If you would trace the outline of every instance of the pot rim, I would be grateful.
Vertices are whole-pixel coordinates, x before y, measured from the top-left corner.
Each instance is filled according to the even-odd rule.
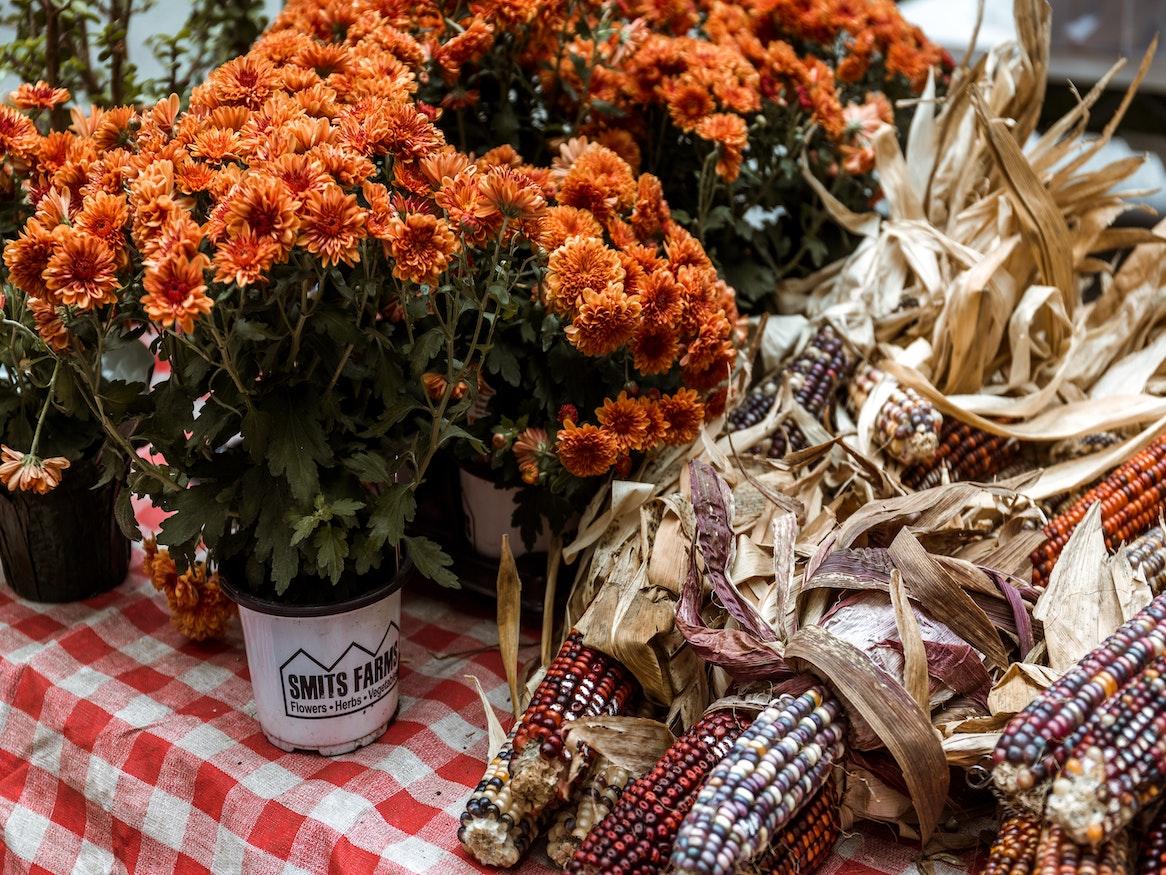
[[[255,595],[237,588],[224,578],[220,579],[220,586],[232,601],[244,608],[270,616],[296,618],[330,617],[361,609],[384,599],[401,589],[406,575],[413,571],[412,561],[406,557],[397,572],[392,575],[386,583],[362,595],[341,602],[322,604],[287,604]]]

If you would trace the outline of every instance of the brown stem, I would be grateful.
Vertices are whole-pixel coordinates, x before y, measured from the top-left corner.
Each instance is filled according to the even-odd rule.
[[[44,0],[45,20],[45,71],[47,81],[55,87],[60,86],[59,57],[60,39],[58,13],[52,0]],[[50,113],[50,124],[53,130],[64,130],[68,123],[68,115],[64,108],[59,106],[53,108]]]

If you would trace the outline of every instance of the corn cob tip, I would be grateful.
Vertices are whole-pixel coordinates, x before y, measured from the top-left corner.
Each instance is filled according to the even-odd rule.
[[[504,868],[508,868],[516,865],[521,855],[511,836],[509,826],[504,822],[493,818],[480,816],[468,819],[462,826],[460,837],[462,843],[475,859],[486,865]]]
[[[569,768],[569,761],[562,759],[547,759],[542,756],[537,745],[530,745],[511,762],[511,791],[517,799],[536,808],[545,807],[557,795],[560,783]]]
[[[1076,843],[1097,846],[1105,837],[1102,812],[1098,806],[1098,794],[1104,787],[1106,772],[1105,761],[1100,749],[1093,747],[1084,752],[1080,757],[1073,757],[1066,761],[1061,774],[1053,783],[1052,791],[1047,802],[1047,812],[1068,834]]]

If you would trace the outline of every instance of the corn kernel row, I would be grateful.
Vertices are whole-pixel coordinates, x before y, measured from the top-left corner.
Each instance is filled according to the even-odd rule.
[[[1147,531],[1125,548],[1125,555],[1133,569],[1142,573],[1153,594],[1161,594],[1166,586],[1166,528],[1160,525]]]
[[[1038,848],[1035,875],[1129,875],[1128,839],[1124,833],[1107,842],[1099,848],[1095,849],[1074,843],[1068,835],[1056,825],[1045,826]]]
[[[875,438],[891,457],[905,464],[927,464],[935,455],[939,447],[944,417],[932,404],[911,388],[903,388],[897,384],[877,412],[875,423]],[[848,386],[848,397],[853,414],[857,417],[869,396],[885,377],[884,372],[863,361],[859,364]]]
[[[594,765],[579,789],[574,801],[558,813],[548,833],[547,846],[548,855],[559,867],[566,867],[586,837],[615,807],[622,793],[634,776],[625,769],[605,759]]]
[[[1031,815],[1020,813],[1010,813],[1004,818],[990,851],[983,875],[1031,875],[1035,866],[1037,850],[1042,831],[1041,822]]]
[[[902,477],[903,484],[913,490],[927,489],[943,484],[945,472],[949,481],[985,481],[997,476],[1019,457],[1021,449],[1018,441],[989,433],[956,420],[944,420],[938,448],[928,462],[913,465],[904,471]]]

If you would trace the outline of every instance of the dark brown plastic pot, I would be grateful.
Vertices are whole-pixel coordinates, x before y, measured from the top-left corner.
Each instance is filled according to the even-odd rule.
[[[0,564],[5,582],[22,598],[39,602],[67,602],[81,600],[110,590],[125,579],[129,570],[130,544],[119,528],[114,516],[114,506],[121,485],[116,479],[95,490],[91,487],[98,481],[98,467],[93,459],[84,459],[65,471],[60,486],[46,494],[11,492],[0,486]]]

